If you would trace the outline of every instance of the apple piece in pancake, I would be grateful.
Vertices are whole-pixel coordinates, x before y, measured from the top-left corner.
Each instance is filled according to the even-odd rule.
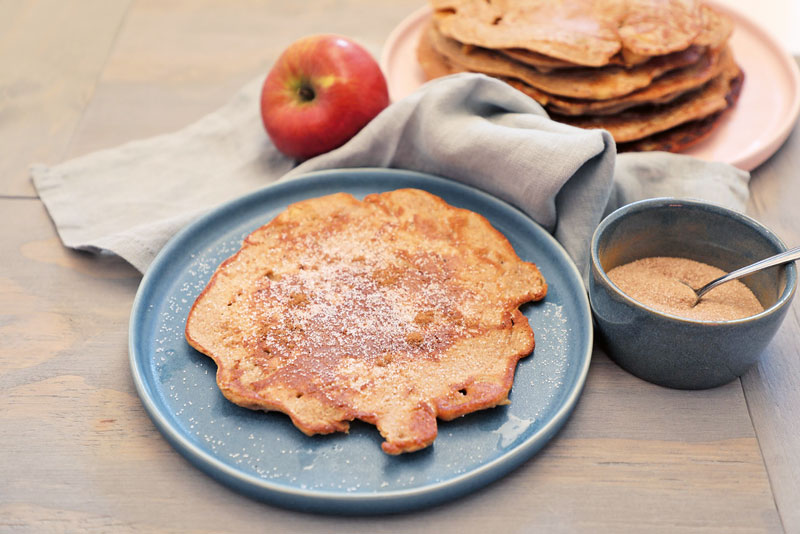
[[[705,77],[707,68],[698,69],[697,65],[686,68],[695,74],[690,75],[690,80],[661,79],[671,77],[670,73],[641,91],[621,98],[604,101],[571,101],[541,92],[517,80],[500,78],[514,87],[540,102],[549,111],[555,111],[559,103],[565,102],[573,110],[578,103],[586,110],[594,113],[611,111],[608,106],[616,106],[618,112],[640,104],[637,99],[647,100],[654,98],[649,104],[661,104],[670,102],[686,92],[681,86],[700,76]],[[659,150],[679,152],[705,139],[715,128],[726,109],[705,118],[694,120],[669,128],[663,132],[652,134],[639,140],[618,144],[619,152]],[[450,63],[433,49],[424,33],[420,40],[417,53],[422,67],[427,79],[465,71]],[[730,90],[726,96],[729,108],[734,104],[743,80],[742,72],[730,82]],[[723,50],[720,55],[721,59],[713,63],[713,73],[719,73],[724,65],[730,60],[730,50]],[[665,84],[670,84],[679,92],[676,96],[668,92],[663,97],[663,102],[652,95],[661,93]],[[650,111],[656,113],[660,106],[651,106]],[[643,121],[641,114],[637,120]]]
[[[307,435],[349,430],[349,421],[357,419],[376,425],[384,438],[383,451],[394,455],[430,446],[437,434],[436,418],[449,419],[477,410],[507,403],[518,360],[530,354],[534,346],[534,333],[518,306],[545,297],[547,284],[535,265],[519,259],[507,239],[479,214],[454,207],[434,195],[413,188],[366,196],[363,202],[343,193],[298,202],[247,237],[241,249],[219,267],[189,312],[185,336],[192,347],[216,360],[218,387],[229,400],[246,408],[283,411]]]
[[[720,51],[708,51],[695,63],[686,67],[674,70],[658,78],[645,88],[623,96],[605,100],[572,99],[550,94],[532,87],[517,79],[502,76],[498,77],[537,101],[549,111],[562,115],[611,115],[633,107],[648,104],[665,104],[694,89],[698,88],[720,73],[724,65],[730,60],[731,52],[727,47]],[[430,79],[460,72],[467,72],[466,69],[456,66],[434,49],[430,41],[429,34],[426,30],[421,34],[417,50],[417,57],[426,79]]]
[[[446,58],[437,52],[433,47],[427,29],[421,33],[416,50],[417,60],[422,70],[425,80],[429,80],[461,72],[466,72],[466,70],[455,66]]]
[[[703,47],[712,50],[716,50],[724,46],[733,31],[733,22],[730,17],[703,4],[701,10],[702,29],[691,45]],[[549,72],[555,69],[578,68],[582,66],[523,49],[514,48],[510,49],[498,49],[497,51],[515,60],[535,68],[541,72]],[[649,61],[654,56],[637,54],[628,49],[624,49],[609,59],[608,65],[617,65],[631,67]]]
[[[700,87],[719,74],[723,68],[730,60],[731,52],[727,48],[721,51],[710,51],[703,55],[699,61],[692,65],[672,71],[656,79],[648,86],[632,93],[611,99],[603,100],[571,99],[548,94],[527,85],[520,81],[508,78],[504,80],[512,86],[530,96],[546,107],[547,111],[563,115],[612,115],[633,107],[651,104],[666,104],[686,93]]]
[[[609,19],[615,20],[622,49],[637,55],[656,56],[683,50],[690,46],[703,29],[703,17],[699,2],[695,0],[601,0],[596,3],[600,12],[609,15]]]
[[[672,70],[690,65],[700,59],[704,50],[699,47],[692,47],[674,54],[654,58],[646,63],[629,69],[618,67],[605,67],[601,69],[576,69],[553,71],[549,73],[542,73],[533,68],[508,58],[500,53],[481,48],[472,48],[466,51],[460,43],[441,34],[435,27],[431,25],[428,29],[428,36],[434,49],[447,58],[450,63],[465,70],[518,79],[535,88],[548,93],[566,97],[599,100],[609,99],[628,94],[648,86],[654,79]]]
[[[595,19],[590,0],[576,0],[568,2],[530,2],[505,0],[492,2],[463,0],[431,0],[437,26],[443,34],[460,42],[493,49],[504,48],[523,48],[554,58],[581,65],[598,66],[606,65],[611,57],[619,51],[620,45],[617,34],[611,27],[600,24]],[[560,23],[558,28],[552,23],[555,19]]]
[[[704,3],[701,7],[702,24],[703,28],[696,38],[693,44],[713,48],[718,48],[724,45],[729,39],[733,32],[734,24],[731,17],[714,9]]]
[[[584,68],[585,66],[572,63],[542,55],[536,52],[518,48],[501,48],[496,51],[516,61],[532,67],[541,72],[546,73],[559,69],[563,69]],[[645,56],[625,57],[622,53],[618,53],[610,58],[608,62],[605,66],[634,66],[645,62],[649,60],[651,56]]]
[[[540,72],[547,73],[557,69],[561,69],[578,68],[583,66],[562,60],[543,55],[537,52],[518,48],[501,48],[496,51],[514,60],[534,68]],[[613,57],[609,61],[609,65],[617,64],[618,55]]]

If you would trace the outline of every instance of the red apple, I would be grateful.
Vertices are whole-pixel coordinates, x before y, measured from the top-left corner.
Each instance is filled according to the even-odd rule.
[[[364,48],[345,37],[334,35],[312,35],[294,42],[281,55],[269,73],[263,85],[261,99],[261,114],[267,133],[279,151],[295,159],[306,159],[331,150],[345,143],[388,105],[389,99],[386,81],[376,61]]]

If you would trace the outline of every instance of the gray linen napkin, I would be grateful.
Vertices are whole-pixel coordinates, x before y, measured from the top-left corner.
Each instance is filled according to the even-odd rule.
[[[269,141],[261,123],[257,104],[262,79],[251,81],[228,104],[180,131],[89,154],[54,166],[34,165],[31,170],[33,181],[66,247],[116,253],[143,273],[163,245],[179,229],[214,206],[281,179],[291,179],[309,171],[331,168],[392,167],[431,173],[475,186],[515,205],[555,235],[584,274],[588,264],[588,247],[592,232],[604,214],[631,201],[657,196],[693,197],[708,200],[742,211],[747,201],[749,174],[722,163],[708,163],[690,157],[664,153],[616,154],[614,142],[606,131],[579,129],[551,121],[536,102],[502,82],[482,75],[469,73],[433,80],[405,99],[393,103],[344,146],[298,165],[280,154]]]

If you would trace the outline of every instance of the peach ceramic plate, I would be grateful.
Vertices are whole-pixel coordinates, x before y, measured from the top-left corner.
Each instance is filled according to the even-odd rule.
[[[730,15],[736,26],[730,42],[735,57],[745,74],[745,82],[736,108],[725,116],[710,137],[683,153],[709,161],[722,161],[748,171],[754,169],[778,150],[791,132],[800,111],[800,72],[795,61],[768,32],[741,13],[720,5],[709,2],[714,7]],[[423,6],[404,19],[391,33],[386,41],[380,63],[387,78],[391,99],[395,101],[407,96],[424,83],[424,77],[416,59],[416,47],[419,36],[431,13],[429,6]]]

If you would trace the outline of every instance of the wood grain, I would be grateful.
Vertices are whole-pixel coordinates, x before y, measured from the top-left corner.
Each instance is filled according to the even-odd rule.
[[[0,195],[36,196],[28,174],[29,165],[35,162],[56,163],[62,160],[67,146],[93,93],[94,87],[105,63],[131,0],[81,0],[66,2],[59,0],[36,0],[23,2],[3,2],[0,21],[0,144],[3,148],[3,156],[0,160]]]
[[[53,531],[178,532],[240,531],[267,524],[270,532],[455,532],[518,531],[665,532],[779,532],[780,524],[757,443],[738,382],[707,392],[684,392],[653,386],[624,372],[596,350],[585,393],[570,421],[559,436],[536,457],[505,478],[459,501],[416,513],[376,518],[325,517],[294,512],[255,502],[220,485],[189,464],[165,442],[143,410],[129,377],[126,345],[128,313],[140,277],[119,260],[93,257],[64,249],[55,239],[44,208],[36,200],[0,200],[0,211],[8,216],[0,231],[0,252],[7,261],[9,276],[0,281],[0,296],[25,294],[34,302],[18,310],[12,306],[0,324],[3,370],[0,376],[0,450],[4,450],[0,465],[6,481],[0,495],[0,531],[29,532]],[[6,365],[33,346],[43,356],[23,365]],[[45,309],[58,320],[28,321]],[[9,342],[8,327],[23,338]],[[47,340],[47,347],[36,348],[36,339]]]
[[[800,335],[800,299],[795,297],[790,310],[778,333],[763,355],[757,367],[743,377],[742,381],[748,405],[758,437],[784,527],[787,532],[800,532],[800,418],[797,413],[800,406],[800,361],[798,346]],[[797,171],[800,166],[800,125],[796,127],[780,151],[752,173],[751,198],[748,213],[774,231],[790,247],[800,245],[800,178]]]
[[[177,130],[222,105],[246,82],[257,77],[264,77],[279,54],[293,41],[303,36],[318,33],[335,33],[349,36],[357,40],[377,57],[389,31],[420,4],[420,0],[383,0],[379,3],[362,1],[334,2],[320,0],[297,2],[238,0],[223,2],[216,0],[186,0],[166,3],[158,0],[141,0],[131,9],[78,132],[68,152],[69,157],[120,144],[126,141]]]

